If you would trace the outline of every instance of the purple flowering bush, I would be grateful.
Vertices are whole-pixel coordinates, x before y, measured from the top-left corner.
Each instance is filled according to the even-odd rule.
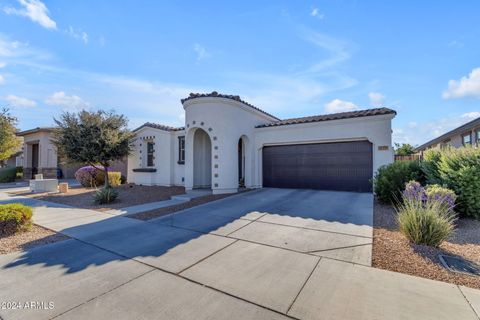
[[[456,216],[453,210],[455,205],[456,196],[453,191],[438,185],[432,185],[425,188],[419,183],[415,181],[411,181],[406,184],[405,189],[402,194],[402,201],[395,206],[397,213],[397,221],[401,232],[412,242],[417,244],[433,246],[437,247],[444,241],[449,238],[454,231]]]
[[[457,197],[453,191],[449,189],[436,184],[432,185],[428,185],[425,189],[419,182],[411,180],[407,183],[404,190],[402,194],[403,199],[420,201],[424,204],[427,202],[437,202],[441,205],[445,205],[452,213],[454,209]]]
[[[421,186],[422,185],[418,182],[413,180],[406,183],[405,188],[405,189],[402,194],[404,199],[405,198],[406,198],[410,200],[417,200],[422,201],[426,200],[426,197],[425,188]]]
[[[103,166],[92,167],[94,166],[86,166],[78,169],[75,173],[75,177],[78,182],[84,187],[90,188],[99,186],[103,184],[104,180]]]

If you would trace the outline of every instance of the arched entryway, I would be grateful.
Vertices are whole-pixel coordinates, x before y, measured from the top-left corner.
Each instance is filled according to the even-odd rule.
[[[211,188],[212,184],[212,169],[211,154],[212,156],[211,141],[209,135],[202,129],[198,128],[194,133],[193,146],[193,188]]]
[[[243,135],[238,141],[238,153],[237,157],[238,161],[238,184],[239,188],[241,188],[245,187],[245,182],[246,156],[245,158],[246,152],[246,139]]]

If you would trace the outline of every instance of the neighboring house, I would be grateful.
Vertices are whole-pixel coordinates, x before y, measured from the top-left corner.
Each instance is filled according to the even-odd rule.
[[[44,178],[55,178],[60,177],[69,179],[74,177],[76,170],[85,164],[74,164],[68,163],[59,158],[55,146],[51,143],[52,133],[55,128],[49,127],[39,127],[33,129],[24,131],[17,133],[18,136],[23,137],[24,141],[23,146],[23,171],[24,179],[32,179],[36,173],[44,174]],[[110,168],[113,171],[120,171],[125,177],[127,174],[127,162],[126,159],[122,161],[115,161]]]
[[[424,150],[431,149],[437,149],[449,146],[457,148],[464,146],[469,145],[476,147],[480,147],[480,117],[475,119],[440,136],[423,144],[415,149],[415,152],[422,154]]]
[[[393,162],[393,151],[391,139],[391,120],[397,115],[394,110],[383,108],[282,120],[232,95],[224,95],[213,92],[209,94],[192,94],[181,102],[185,111],[185,127],[177,128],[151,123],[146,123],[135,130],[134,151],[128,159],[128,182],[147,185],[184,185],[187,191],[196,188],[211,188],[214,194],[236,192],[239,187],[255,188],[266,187],[286,187],[368,192],[372,190],[371,180],[378,167]]]

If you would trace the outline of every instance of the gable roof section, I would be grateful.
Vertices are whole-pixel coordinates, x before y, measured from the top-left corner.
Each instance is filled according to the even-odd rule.
[[[278,126],[300,124],[325,121],[345,119],[373,116],[392,114],[396,114],[396,111],[388,108],[377,108],[373,109],[369,109],[356,111],[337,113],[331,114],[310,116],[298,118],[292,118],[278,121],[257,126],[255,127],[258,128],[271,127]]]
[[[145,127],[148,127],[161,130],[170,132],[173,131],[180,131],[186,129],[183,127],[173,127],[165,125],[148,122],[133,130],[133,132],[135,132]]]
[[[251,108],[252,108],[270,117],[275,119],[280,120],[280,119],[249,103],[241,99],[239,95],[233,95],[219,94],[218,92],[214,91],[212,91],[214,92],[202,94],[204,93],[190,93],[189,97],[180,100],[182,104],[187,101],[190,100],[198,98],[207,97],[216,97],[229,99],[240,102]]]
[[[16,133],[17,136],[24,136],[40,132],[51,132],[55,130],[57,128],[55,127],[39,127],[31,129],[22,131]]]
[[[479,117],[467,123],[447,132],[443,134],[438,137],[431,140],[423,144],[416,148],[415,149],[416,152],[421,151],[432,145],[439,143],[454,135],[461,134],[465,131],[473,129],[478,126],[480,126],[480,117]]]

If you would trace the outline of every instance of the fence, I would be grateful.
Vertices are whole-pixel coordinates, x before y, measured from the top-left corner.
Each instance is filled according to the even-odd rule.
[[[395,155],[395,161],[407,161],[420,160],[422,159],[421,155]]]

